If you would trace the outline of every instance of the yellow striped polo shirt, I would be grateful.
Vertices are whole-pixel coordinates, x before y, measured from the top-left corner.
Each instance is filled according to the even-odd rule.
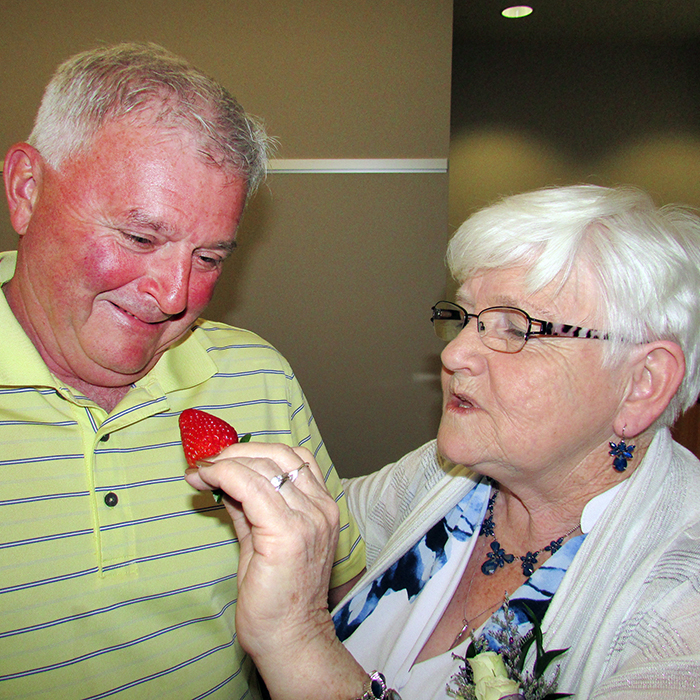
[[[186,465],[179,437],[178,414],[190,406],[212,412],[255,440],[307,446],[315,455],[341,508],[342,531],[331,585],[336,586],[358,574],[364,565],[364,546],[348,513],[345,496],[300,387],[284,357],[253,333],[202,320],[184,340],[171,348],[110,414],[53,377],[0,295],[0,322],[3,332],[0,365],[0,698],[66,699],[111,697],[148,699],[247,698],[251,667],[237,642],[234,625],[238,547],[228,514],[206,493],[197,493],[182,479]],[[11,278],[14,255],[0,256],[0,282]]]

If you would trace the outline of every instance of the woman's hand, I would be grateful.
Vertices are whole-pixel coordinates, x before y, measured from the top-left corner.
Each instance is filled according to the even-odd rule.
[[[326,610],[331,568],[338,537],[338,508],[326,489],[317,464],[308,451],[284,446],[250,443],[230,447],[211,460],[212,465],[187,474],[186,479],[195,488],[222,489],[226,495],[224,502],[232,518],[240,546],[236,624],[240,644],[253,656],[262,652],[265,644],[275,644],[280,636],[290,641],[300,623],[318,619]],[[294,482],[287,481],[276,490],[271,478],[300,469]]]
[[[221,489],[225,494],[224,503],[232,518],[240,546],[236,627],[241,646],[251,655],[267,684],[273,698],[314,698],[311,686],[321,684],[319,698],[347,698],[361,695],[363,672],[337,639],[327,606],[328,587],[338,536],[338,507],[327,491],[319,467],[306,449],[260,443],[232,445],[197,470],[187,471],[186,480],[196,489]],[[298,470],[295,481],[287,480],[276,489],[271,479]],[[337,694],[327,683],[337,684]]]

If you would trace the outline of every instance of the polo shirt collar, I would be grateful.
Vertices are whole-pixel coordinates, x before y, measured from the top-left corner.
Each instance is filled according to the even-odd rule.
[[[9,386],[44,386],[57,388],[61,385],[48,369],[42,358],[14,315],[7,302],[4,293],[0,293],[0,324],[3,336],[2,349],[0,353],[0,385]],[[14,274],[17,255],[16,251],[0,252],[0,285],[4,284],[11,279]]]
[[[168,349],[148,375],[139,380],[135,385],[148,387],[152,382],[157,382],[164,393],[190,388],[205,382],[217,373],[218,369],[215,363],[191,330],[186,336]]]
[[[4,295],[0,292],[0,326],[3,330],[3,340],[0,355],[0,385],[63,388],[63,383],[51,373],[33,344],[24,331],[11,310]],[[166,351],[151,372],[136,383],[154,395],[189,388],[205,382],[217,372],[217,366],[191,331],[181,340]],[[17,256],[17,251],[0,252],[0,285],[10,280],[14,274]]]

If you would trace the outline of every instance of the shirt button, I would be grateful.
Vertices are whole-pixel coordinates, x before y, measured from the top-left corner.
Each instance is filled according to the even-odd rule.
[[[100,439],[100,441],[105,442],[106,442],[110,439],[110,435],[109,433],[105,433]]]
[[[110,492],[105,495],[104,500],[105,504],[110,508],[116,506],[118,502],[118,496],[114,492]]]

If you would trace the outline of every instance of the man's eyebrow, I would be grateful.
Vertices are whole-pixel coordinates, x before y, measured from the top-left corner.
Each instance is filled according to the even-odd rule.
[[[230,241],[223,241],[216,244],[212,247],[220,249],[224,251],[228,254],[231,254],[236,249],[238,244],[234,239]]]
[[[127,222],[132,225],[148,228],[155,232],[166,231],[171,231],[172,227],[167,222],[157,219],[152,218],[140,209],[131,209],[127,215]],[[237,242],[234,240],[224,240],[207,247],[223,250],[226,254],[230,255],[237,247]]]
[[[158,232],[163,230],[168,231],[171,227],[164,221],[152,218],[139,209],[131,209],[127,215],[127,222],[130,224],[152,229],[153,231]]]

